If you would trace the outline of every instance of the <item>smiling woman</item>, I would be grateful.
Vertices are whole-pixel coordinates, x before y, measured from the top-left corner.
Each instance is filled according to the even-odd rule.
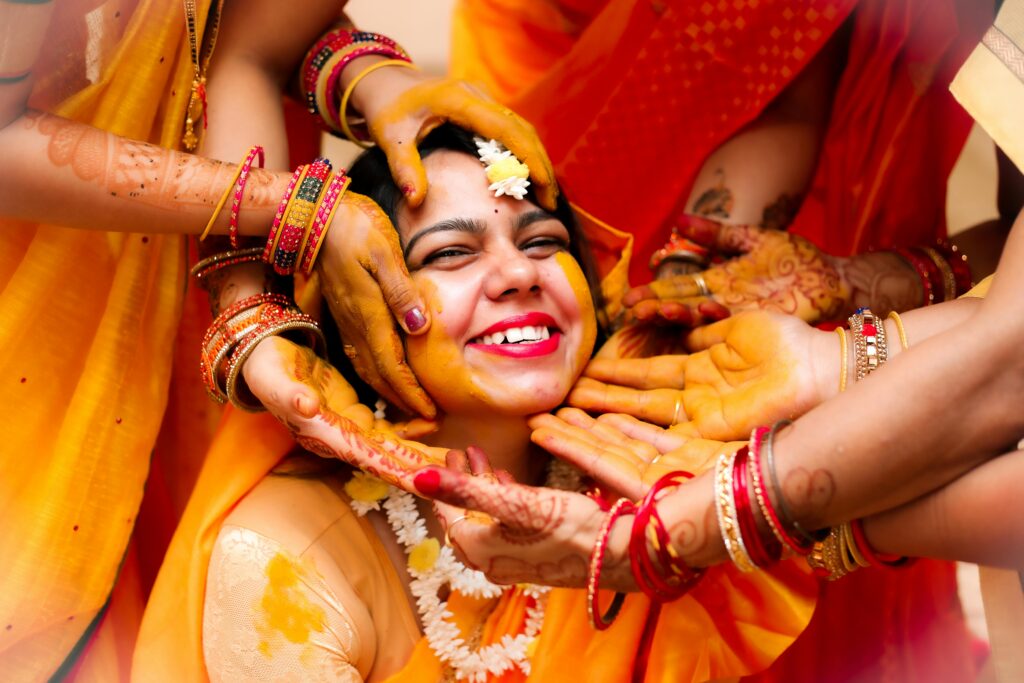
[[[338,463],[296,451],[244,496],[221,525],[207,568],[202,634],[206,670],[212,680],[299,679],[428,681],[449,680],[561,680],[586,651],[585,680],[622,680],[646,668],[648,682],[742,675],[767,665],[798,634],[810,617],[813,584],[806,572],[788,566],[773,576],[742,577],[728,569],[708,578],[702,588],[658,612],[643,595],[630,596],[615,629],[598,633],[588,625],[583,591],[496,585],[456,560],[430,504]],[[433,324],[425,335],[404,337],[409,365],[443,413],[434,432],[422,438],[422,451],[448,460],[488,476],[573,490],[580,488],[578,473],[553,464],[550,456],[531,445],[528,417],[560,406],[591,355],[598,330],[594,292],[598,289],[584,239],[565,200],[551,212],[540,209],[533,197],[494,196],[469,133],[442,126],[419,146],[431,189],[422,205],[412,209],[393,185],[383,153],[370,150],[351,168],[352,189],[379,202],[395,224],[412,278],[429,306]],[[530,530],[513,534],[492,575],[513,577],[539,540],[568,539],[599,526],[604,515],[595,499],[567,495],[553,504],[529,509]],[[544,578],[554,585],[576,585],[587,576],[587,562],[551,556]],[[775,634],[771,645],[756,644],[738,633]],[[340,362],[354,351],[339,339],[332,349]],[[655,643],[644,641],[644,633],[664,623],[664,634]],[[487,524],[487,519],[469,514],[448,524]],[[336,455],[317,442],[299,441],[320,455]],[[359,304],[349,298],[328,299],[331,309]],[[677,649],[684,635],[695,649],[688,654]],[[497,471],[493,475],[479,448],[483,446]]]

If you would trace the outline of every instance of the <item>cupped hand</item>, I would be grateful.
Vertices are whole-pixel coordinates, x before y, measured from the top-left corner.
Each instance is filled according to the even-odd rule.
[[[429,419],[436,415],[436,408],[407,365],[403,346],[393,320],[400,321],[405,331],[413,335],[425,332],[429,326],[428,309],[423,303],[406,267],[398,236],[389,219],[373,201],[359,193],[346,192],[333,217],[334,226],[328,233],[316,264],[321,280],[321,288],[343,339],[345,352],[361,377],[391,404],[410,414],[417,414]]]
[[[724,443],[719,441],[690,438],[629,416],[620,414],[605,414],[596,419],[577,409],[565,407],[555,415],[545,414],[531,418],[532,441],[557,457],[574,465],[595,481],[601,488],[635,501],[640,500],[651,485],[667,473],[680,470],[698,475],[713,467],[716,457],[725,449],[737,450],[743,442]]]
[[[746,438],[754,427],[801,415],[837,392],[840,363],[839,344],[835,335],[814,329],[796,317],[761,311],[744,313],[690,332],[686,339],[691,355],[668,355],[649,358],[594,358],[567,398],[569,405],[595,413],[624,413],[671,428],[672,433],[683,437],[728,440]]]
[[[370,135],[386,154],[396,184],[401,188],[411,206],[419,206],[427,191],[427,179],[416,145],[438,125],[450,122],[486,138],[500,141],[523,163],[529,167],[531,180],[535,183],[539,201],[547,209],[554,210],[558,191],[551,162],[533,126],[512,111],[495,102],[475,86],[460,80],[430,77],[409,69],[384,68],[371,73],[357,87],[352,97],[358,98],[359,110],[366,118]]]
[[[627,292],[624,303],[636,319],[642,321],[659,319],[694,326],[709,322],[706,303],[714,300],[734,313],[746,310],[765,310],[791,314],[811,323],[838,318],[849,309],[853,289],[843,276],[838,259],[825,254],[807,240],[794,234],[747,225],[728,225],[706,220],[683,228],[685,236],[709,247],[719,254],[734,257],[699,274],[681,275],[655,281]],[[701,279],[707,288],[701,288]]]
[[[259,343],[243,366],[243,374],[249,389],[277,419],[287,426],[301,446],[324,457],[338,458],[375,475],[389,483],[414,493],[412,478],[416,471],[429,464],[443,462],[445,450],[432,448],[404,440],[422,436],[436,428],[433,422],[416,419],[406,424],[394,425],[375,419],[372,410],[360,403],[354,390],[334,368],[310,349],[274,335]]]

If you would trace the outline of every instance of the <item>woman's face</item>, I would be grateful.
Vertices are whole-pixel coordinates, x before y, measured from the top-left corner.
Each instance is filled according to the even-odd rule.
[[[591,355],[597,329],[590,291],[578,265],[568,252],[569,232],[562,223],[530,201],[492,197],[481,162],[465,154],[441,150],[423,159],[430,186],[424,203],[418,209],[399,208],[398,227],[408,266],[432,312],[432,326],[426,334],[406,337],[408,361],[423,386],[445,412],[451,415],[525,415],[547,411],[561,403]]]

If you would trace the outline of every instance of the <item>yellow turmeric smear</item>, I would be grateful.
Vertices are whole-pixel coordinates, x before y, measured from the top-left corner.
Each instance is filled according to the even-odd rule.
[[[260,621],[257,627],[262,637],[258,650],[266,656],[272,656],[272,642],[282,636],[291,643],[303,644],[308,642],[311,632],[324,632],[326,617],[324,609],[310,600],[304,585],[313,581],[309,575],[310,569],[301,565],[296,559],[279,552],[268,563],[266,569],[267,584],[257,609],[260,611]]]

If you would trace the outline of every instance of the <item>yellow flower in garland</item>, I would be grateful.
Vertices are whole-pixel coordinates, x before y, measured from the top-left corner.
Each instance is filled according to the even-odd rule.
[[[413,547],[409,554],[408,561],[408,565],[411,569],[421,573],[430,570],[434,566],[438,559],[440,554],[440,544],[435,538],[427,538]]]
[[[353,476],[344,486],[345,493],[354,501],[364,503],[375,503],[388,495],[390,488],[388,484],[373,476],[362,472],[355,472]]]

